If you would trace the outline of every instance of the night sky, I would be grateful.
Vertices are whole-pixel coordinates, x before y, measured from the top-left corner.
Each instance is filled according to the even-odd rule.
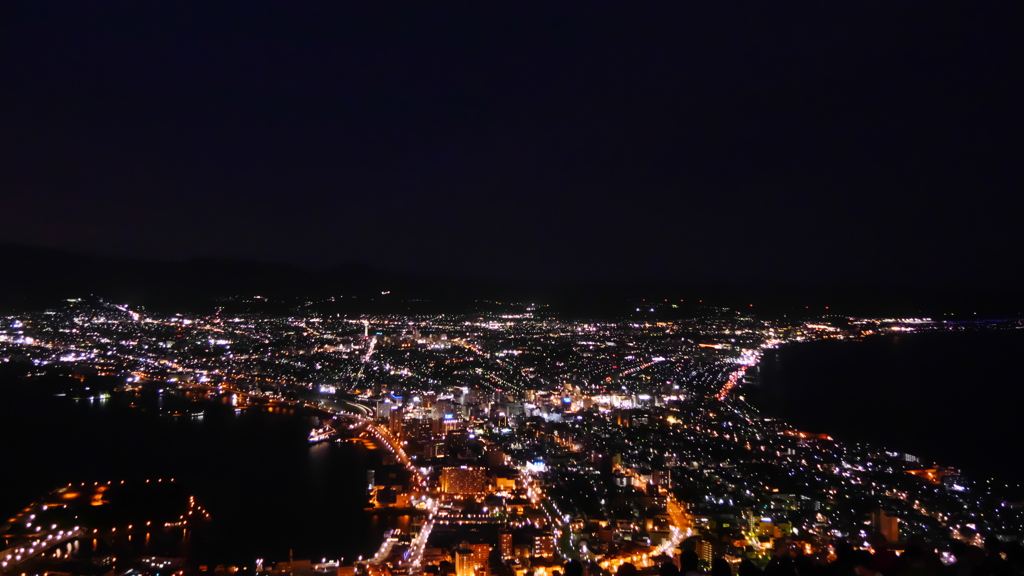
[[[666,282],[753,279],[766,283],[890,283],[928,287],[1022,285],[1020,220],[1022,61],[1020,22],[1011,2],[914,3],[803,3],[669,10],[582,3],[397,4],[374,2],[275,3],[39,2],[4,2],[0,15],[0,242],[71,249],[93,254],[166,259],[225,257],[317,267],[352,262],[410,274],[429,273],[499,281],[523,279]]]

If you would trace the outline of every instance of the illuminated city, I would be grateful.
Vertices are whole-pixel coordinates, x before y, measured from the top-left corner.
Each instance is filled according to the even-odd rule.
[[[625,563],[652,569],[692,549],[707,568],[714,558],[765,563],[782,546],[825,561],[840,540],[871,550],[879,535],[894,548],[921,540],[984,545],[983,537],[1020,538],[1024,517],[990,482],[912,455],[866,444],[844,444],[823,433],[807,433],[762,413],[744,398],[758,387],[758,363],[765,352],[787,343],[853,339],[898,333],[964,330],[964,324],[920,318],[821,318],[786,323],[762,320],[746,311],[700,305],[691,319],[658,320],[650,312],[679,309],[680,302],[643,303],[630,320],[566,321],[544,305],[482,302],[473,314],[351,316],[316,312],[332,299],[303,304],[304,315],[237,314],[159,315],[96,298],[68,299],[44,312],[7,316],[0,330],[0,359],[23,370],[23,382],[60,380],[62,395],[103,403],[118,397],[176,397],[192,408],[173,410],[173,418],[202,418],[204,406],[226,405],[235,412],[278,411],[307,416],[310,451],[322,443],[361,443],[386,455],[367,486],[367,507],[407,511],[413,519],[405,530],[390,529],[373,556],[314,564],[280,558],[231,569],[276,573],[302,571],[383,574],[434,574],[448,563],[459,574],[552,574],[570,559],[612,574]],[[52,571],[48,566],[74,555],[82,538],[150,537],[150,521],[118,526],[75,525],[62,511],[91,489],[93,507],[105,503],[111,480],[61,488],[10,518],[5,527],[4,573]],[[188,531],[211,516],[190,496],[180,516],[159,520],[161,530]],[[145,558],[108,558],[106,567],[146,572]],[[1021,329],[1019,321],[1002,321],[983,326],[987,330]],[[941,543],[936,550],[947,564],[956,551]],[[189,570],[185,557],[164,562]]]
[[[0,16],[0,576],[1024,576],[1024,458],[1022,454],[1024,315],[1021,103],[1024,99],[1019,3],[987,0],[954,3],[500,2],[7,0]]]

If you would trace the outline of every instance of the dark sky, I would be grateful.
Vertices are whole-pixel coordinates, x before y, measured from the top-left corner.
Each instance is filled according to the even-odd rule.
[[[930,285],[1022,283],[1020,260],[1022,42],[1013,2],[963,2],[958,5],[831,3],[665,10],[583,3],[476,3],[459,5],[328,2],[318,3],[38,2],[4,2],[0,16],[0,241],[118,255],[161,258],[226,257],[321,266],[352,260],[397,271],[446,273],[490,279],[530,278],[663,281],[756,277],[763,281],[896,282]]]

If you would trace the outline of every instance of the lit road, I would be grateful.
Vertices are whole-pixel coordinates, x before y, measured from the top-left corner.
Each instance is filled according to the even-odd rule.
[[[365,430],[388,448],[396,457],[412,474],[421,489],[426,489],[426,480],[407,455],[404,450],[404,448],[395,441],[387,429],[368,420],[364,420],[366,426]]]
[[[420,531],[411,541],[408,545],[400,544],[396,532],[389,532],[384,541],[374,556],[367,561],[370,566],[377,569],[370,572],[387,573],[379,568],[383,566],[402,567],[407,568],[410,574],[420,574],[423,570],[422,561],[423,553],[433,527],[435,514],[438,507],[438,501],[432,497],[427,500],[429,514]]]
[[[48,530],[42,530],[37,534],[27,540],[0,552],[0,573],[11,571],[18,565],[55,547],[73,539],[84,536],[85,532],[78,526],[68,530],[58,530],[55,526]]]
[[[629,562],[639,567],[645,567],[653,565],[651,558],[664,554],[670,554],[685,539],[693,535],[692,521],[685,509],[685,504],[677,500],[663,488],[659,486],[659,490],[666,498],[666,509],[671,523],[669,538],[647,552],[634,554],[627,557],[606,558],[598,564],[603,568],[614,572],[624,563]],[[627,469],[623,472],[632,477],[635,485],[642,485],[642,481],[633,469]]]

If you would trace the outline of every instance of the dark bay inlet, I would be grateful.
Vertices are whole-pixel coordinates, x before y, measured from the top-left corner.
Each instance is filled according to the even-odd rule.
[[[1006,482],[1019,482],[1024,473],[1024,464],[1019,457],[1024,428],[1022,422],[1020,360],[1024,355],[1024,330],[936,332],[868,337],[861,341],[832,340],[790,344],[766,354],[760,369],[762,386],[759,403],[765,412],[782,417],[802,429],[830,434],[843,441],[865,441],[931,459],[943,465],[959,467],[976,478],[994,476]]]

